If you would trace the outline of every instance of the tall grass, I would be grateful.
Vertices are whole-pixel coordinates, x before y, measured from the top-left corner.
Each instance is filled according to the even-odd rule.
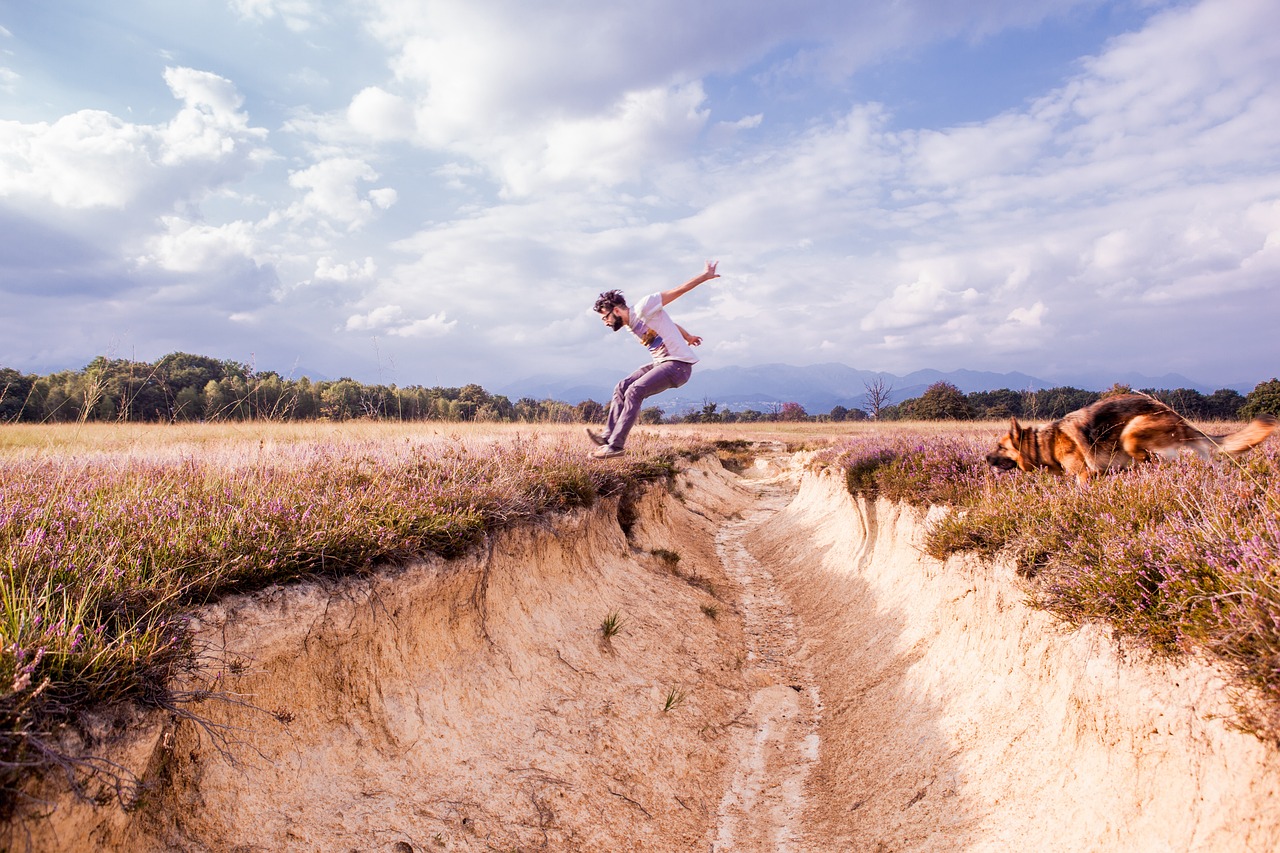
[[[1016,472],[993,473],[982,460],[1000,430],[986,432],[970,429],[912,439],[903,435],[856,437],[823,453],[817,461],[843,472],[851,492],[921,504],[944,504],[958,508],[931,526],[926,539],[927,552],[938,558],[969,550],[987,558],[1006,556],[1027,580],[1032,602],[1072,623],[1100,619],[1161,654],[1203,652],[1226,664],[1237,676],[1240,725],[1269,741],[1280,742],[1280,441],[1272,439],[1239,462],[1206,463],[1194,458],[1148,465],[1094,479],[1087,487],[1077,486],[1072,478]]]
[[[301,577],[356,572],[422,555],[457,556],[497,529],[618,495],[671,473],[676,455],[703,449],[692,442],[639,440],[628,456],[604,464],[586,458],[584,447],[560,437],[514,434],[428,437],[345,434],[346,438],[293,440],[267,445],[264,439],[222,440],[200,447],[157,426],[151,433],[159,447],[104,448],[92,441],[68,451],[22,442],[0,458],[0,806],[11,806],[24,772],[65,763],[55,747],[60,728],[74,724],[83,710],[126,699],[169,708],[175,699],[167,689],[174,675],[196,664],[185,624],[192,608],[227,592],[251,590]]]

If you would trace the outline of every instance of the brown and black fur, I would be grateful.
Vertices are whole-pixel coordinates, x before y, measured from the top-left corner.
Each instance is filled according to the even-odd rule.
[[[1106,398],[1040,428],[1022,426],[1013,418],[1009,433],[1000,438],[997,448],[985,458],[995,468],[1030,471],[1039,468],[1075,475],[1082,485],[1092,476],[1139,462],[1174,457],[1182,453],[1194,453],[1208,460],[1217,454],[1233,457],[1243,454],[1267,438],[1276,427],[1277,419],[1271,415],[1261,415],[1240,430],[1226,435],[1210,436],[1198,430],[1172,409],[1151,397],[1139,394],[1127,394]]]

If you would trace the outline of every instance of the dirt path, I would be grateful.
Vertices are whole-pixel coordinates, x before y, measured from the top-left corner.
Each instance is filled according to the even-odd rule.
[[[716,830],[710,849],[718,852],[811,851],[805,824],[807,778],[820,753],[818,729],[822,707],[818,686],[810,667],[803,661],[803,642],[795,615],[783,597],[769,568],[751,555],[743,544],[745,537],[784,507],[795,491],[790,484],[776,479],[751,482],[758,498],[751,506],[722,525],[715,538],[716,550],[728,576],[741,586],[741,604],[745,637],[745,672],[755,691],[741,720],[735,745],[732,781],[718,807]]]

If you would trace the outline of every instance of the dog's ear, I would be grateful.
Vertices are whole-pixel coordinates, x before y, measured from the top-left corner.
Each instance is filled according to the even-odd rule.
[[[1010,420],[1010,429],[1009,433],[1015,440],[1021,436],[1022,429],[1015,416]]]

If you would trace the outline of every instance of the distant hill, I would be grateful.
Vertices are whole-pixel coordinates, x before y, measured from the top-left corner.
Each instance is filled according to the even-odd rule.
[[[811,414],[826,413],[837,405],[849,408],[866,408],[866,386],[879,378],[892,388],[891,404],[920,396],[931,385],[939,381],[949,382],[965,393],[1003,389],[1034,390],[1070,385],[1087,390],[1103,390],[1120,381],[1136,388],[1192,388],[1206,394],[1216,390],[1176,374],[1148,378],[1139,374],[1118,374],[1105,380],[1082,380],[1078,382],[1048,381],[1021,373],[997,373],[960,369],[952,371],[920,370],[901,376],[885,372],[859,370],[837,362],[803,366],[780,364],[697,369],[686,386],[653,399],[653,404],[670,413],[702,408],[705,403],[714,402],[722,409],[767,411],[786,402],[798,402]],[[590,399],[606,403],[619,376],[603,377],[593,374],[570,377],[533,377],[493,390],[514,400],[523,397],[560,400],[575,403]]]

